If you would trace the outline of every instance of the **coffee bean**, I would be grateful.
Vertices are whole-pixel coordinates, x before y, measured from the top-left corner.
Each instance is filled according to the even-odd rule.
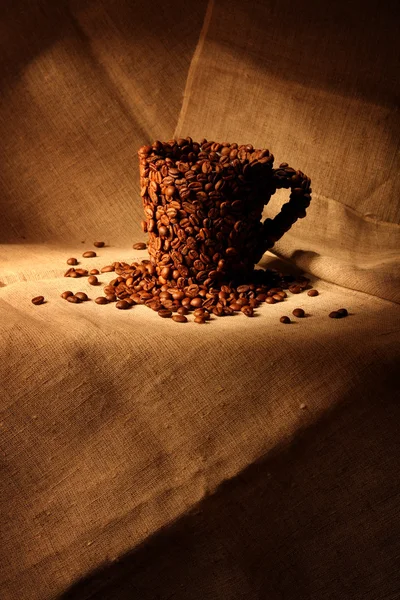
[[[44,300],[44,297],[42,296],[38,296],[33,298],[32,298],[31,302],[35,305],[38,305],[43,304]]]
[[[301,308],[297,308],[293,310],[292,313],[296,318],[303,318],[305,315],[305,311]]]
[[[71,303],[81,303],[81,300],[76,296],[77,295],[67,296],[66,300]]]
[[[177,309],[177,313],[181,315],[185,315],[189,314],[189,313],[188,309],[183,306],[182,306]]]
[[[277,302],[281,302],[283,301],[283,297],[278,293],[276,294],[275,294],[271,297]]]
[[[179,314],[177,314],[172,316],[172,320],[179,323],[184,323],[188,322],[188,320],[185,315]]]
[[[252,307],[250,306],[243,306],[240,311],[248,317],[253,317],[254,315],[254,311]]]
[[[314,297],[319,295],[319,294],[318,290],[314,289],[311,289],[307,291],[307,295],[311,297]]]
[[[290,324],[291,322],[290,318],[287,316],[283,316],[280,318],[280,322],[286,324]]]
[[[96,241],[92,244],[96,247],[99,248],[103,248],[105,246],[105,242],[101,241]]]
[[[104,273],[113,272],[115,269],[113,265],[109,265],[102,268],[101,269],[101,273]]]
[[[121,310],[125,310],[129,308],[130,308],[130,304],[125,300],[119,300],[116,304],[116,308]]]
[[[88,279],[88,283],[91,285],[98,285],[99,283],[98,278],[94,275],[90,275]]]
[[[194,310],[193,314],[195,317],[200,316],[204,317],[205,313],[205,310],[202,308],[198,308]]]
[[[85,258],[92,258],[97,256],[96,252],[92,251],[87,251],[82,254],[82,256]]]
[[[133,249],[138,250],[142,250],[146,249],[147,246],[146,243],[142,242],[138,242],[138,243],[133,244]]]
[[[68,297],[73,295],[73,292],[71,291],[66,291],[62,293],[61,296],[63,299],[67,299]]]
[[[199,316],[194,319],[194,321],[195,323],[202,324],[206,323],[206,319],[203,317]]]
[[[276,302],[276,300],[271,296],[266,298],[265,302],[269,304],[275,304]]]
[[[341,318],[341,314],[337,311],[332,311],[329,315],[329,317],[333,319],[337,319]]]
[[[247,298],[238,298],[236,301],[236,303],[242,307],[246,305],[248,305],[249,301]]]
[[[116,300],[116,296],[113,294],[106,294],[105,298],[106,298],[108,302],[115,302]]]
[[[76,270],[72,270],[68,276],[72,278],[79,278],[81,276]]]
[[[236,302],[233,302],[230,306],[231,309],[236,312],[241,311],[242,307],[241,305]]]
[[[341,317],[345,317],[348,316],[348,312],[346,308],[342,308],[337,311],[340,315]]]
[[[88,299],[88,297],[86,293],[82,292],[78,292],[74,295],[80,300],[83,301],[87,301]]]
[[[99,270],[97,269],[93,269],[89,271],[89,274],[92,275],[97,275],[99,274]]]
[[[98,304],[108,304],[108,299],[106,297],[100,296],[95,299],[95,303]]]
[[[78,260],[75,258],[72,257],[68,259],[67,262],[68,265],[76,265],[78,264]]]
[[[175,300],[181,301],[185,297],[185,293],[182,291],[174,291],[172,294],[172,298]]]
[[[203,303],[203,300],[197,296],[190,301],[190,305],[195,308],[201,307]]]
[[[88,275],[88,271],[85,269],[79,268],[81,269],[76,269],[75,272],[76,273],[78,277],[86,276]],[[70,275],[73,276],[73,274]]]
[[[301,287],[298,285],[292,285],[290,286],[289,287],[289,291],[293,294],[298,294],[302,292],[303,291]]]
[[[158,315],[163,318],[171,318],[172,316],[172,311],[171,311],[167,309],[161,309],[158,311]]]

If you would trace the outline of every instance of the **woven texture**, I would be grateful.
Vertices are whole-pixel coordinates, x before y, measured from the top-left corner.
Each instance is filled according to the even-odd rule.
[[[0,218],[0,458],[0,596],[2,600],[150,600],[175,598],[179,600],[395,600],[400,596],[398,462],[399,450],[398,368],[400,353],[398,123],[396,112],[398,57],[395,4],[337,3],[329,8],[317,2],[227,2],[134,3],[127,0],[4,2],[1,27]],[[154,139],[169,140],[174,134],[269,147],[278,164],[284,161],[312,177],[313,199],[306,215],[261,260],[261,266],[307,271],[320,296],[291,296],[282,304],[262,306],[253,320],[240,316],[217,319],[200,328],[191,323],[182,327],[141,306],[125,312],[90,302],[74,306],[59,298],[62,290],[86,291],[92,299],[102,293],[82,279],[63,279],[67,257],[77,256],[84,268],[99,268],[116,260],[141,260],[147,252],[131,250],[132,243],[144,240],[136,149]],[[308,316],[286,327],[278,319],[300,305]],[[96,238],[107,241],[95,259],[80,258]],[[279,190],[264,213],[272,217],[289,195]],[[327,313],[343,306],[351,313],[346,319],[330,320]],[[30,299],[41,293],[46,304],[34,307]],[[113,274],[102,274],[99,281],[107,283]]]

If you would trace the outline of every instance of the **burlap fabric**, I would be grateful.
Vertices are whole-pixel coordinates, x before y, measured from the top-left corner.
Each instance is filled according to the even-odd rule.
[[[208,2],[134,3],[127,0],[9,1],[2,2],[1,41],[1,158],[0,283],[1,359],[0,597],[5,600],[95,599],[266,600],[332,599],[393,600],[400,596],[398,466],[399,257],[398,122],[396,112],[398,60],[396,4],[291,2]],[[124,313],[92,302],[74,307],[58,297],[66,289],[96,292],[82,280],[63,279],[66,259],[91,248],[96,237],[109,243],[96,259],[83,261],[83,266],[98,267],[113,261],[145,258],[145,252],[131,251],[131,243],[143,239],[136,148],[154,138],[169,139],[174,133],[269,147],[278,162],[287,161],[313,178],[313,200],[308,212],[262,261],[264,265],[303,269],[311,275],[320,297],[292,296],[284,305],[264,306],[255,319],[227,318],[199,327],[163,321],[143,306]],[[287,328],[278,318],[301,305],[310,316]],[[346,320],[329,320],[326,313],[345,305],[351,314]],[[280,191],[265,213],[275,214],[286,193]],[[43,293],[48,303],[36,308],[29,299]]]

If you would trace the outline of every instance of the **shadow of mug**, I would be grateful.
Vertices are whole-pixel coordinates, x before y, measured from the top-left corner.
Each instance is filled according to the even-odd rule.
[[[243,279],[250,275],[264,253],[300,218],[304,218],[311,199],[311,179],[282,162],[277,170],[273,168],[274,157],[268,150],[254,149],[251,144],[243,145],[202,141],[198,144],[188,137],[166,142],[156,141],[151,145],[141,147],[139,151],[141,193],[146,220],[142,221],[142,229],[149,234],[149,247],[150,261],[155,265],[160,284],[172,283],[179,288],[194,284],[203,284],[208,287],[223,281]],[[290,197],[276,217],[262,222],[262,211],[276,190],[281,188],[290,189]]]

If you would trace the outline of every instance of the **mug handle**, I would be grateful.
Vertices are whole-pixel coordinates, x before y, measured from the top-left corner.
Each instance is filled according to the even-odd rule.
[[[266,249],[271,248],[291,227],[298,219],[306,217],[306,209],[309,205],[311,201],[311,179],[301,172],[292,168],[286,163],[281,163],[278,169],[272,169],[271,189],[273,195],[277,189],[286,188],[291,190],[289,201],[282,206],[281,210],[273,219],[267,218],[264,222],[263,226],[266,245]]]

